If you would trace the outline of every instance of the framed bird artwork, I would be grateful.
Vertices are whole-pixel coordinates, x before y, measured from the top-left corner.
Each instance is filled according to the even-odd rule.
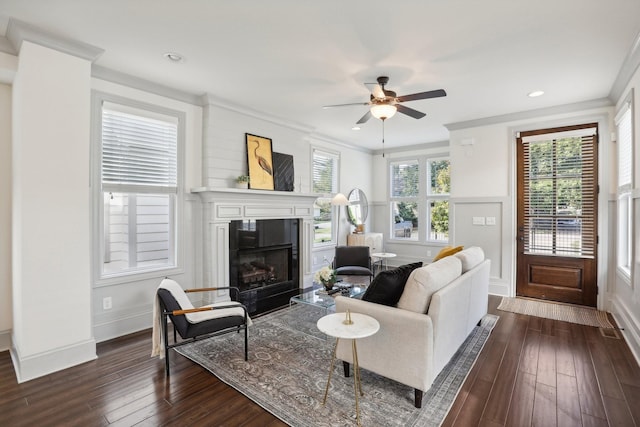
[[[247,149],[247,155],[249,175],[249,188],[254,189],[274,190],[274,172],[272,156],[272,139],[246,133],[245,134]]]

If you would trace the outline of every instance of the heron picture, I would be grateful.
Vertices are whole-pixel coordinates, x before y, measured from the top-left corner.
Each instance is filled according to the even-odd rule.
[[[257,189],[274,190],[274,183],[272,155],[272,140],[267,138],[247,133],[245,135],[247,150],[247,155],[249,174],[250,179],[249,184],[251,189]]]

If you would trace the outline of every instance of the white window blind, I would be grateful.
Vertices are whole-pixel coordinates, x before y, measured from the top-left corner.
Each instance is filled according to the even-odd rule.
[[[616,118],[617,131],[618,159],[618,187],[621,189],[630,189],[632,184],[632,120],[631,109],[628,103],[620,112]]]
[[[338,162],[338,156],[334,154],[314,149],[313,152],[313,192],[323,194],[332,194],[338,192],[338,172],[337,168]]]
[[[102,177],[103,189],[128,189],[139,192],[149,191],[175,193],[177,189],[177,139],[178,125],[176,117],[151,117],[145,112],[134,114],[114,104],[104,102],[102,114]]]

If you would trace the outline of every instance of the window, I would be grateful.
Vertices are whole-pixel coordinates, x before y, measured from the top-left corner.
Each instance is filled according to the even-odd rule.
[[[333,211],[331,203],[332,195],[338,192],[338,185],[339,155],[313,148],[313,192],[324,195],[317,199],[314,205],[314,228],[315,232],[314,241],[314,245],[331,244],[336,240],[333,229]]]
[[[179,175],[178,157],[179,115],[168,115],[101,99],[100,122],[100,175],[101,185],[99,198],[101,217],[101,277],[152,270],[176,267],[176,217]]]
[[[447,242],[449,238],[449,208],[450,164],[448,159],[442,158],[422,158],[390,162],[390,195],[391,239],[410,241]],[[425,224],[423,233],[419,224]]]
[[[633,205],[631,196],[633,184],[633,125],[632,102],[632,93],[624,103],[622,107],[616,116],[618,161],[617,208],[618,212],[617,235],[617,260],[618,268],[622,270],[626,275],[630,277],[632,251],[631,246],[632,241],[631,237],[633,232],[632,216],[632,207]]]

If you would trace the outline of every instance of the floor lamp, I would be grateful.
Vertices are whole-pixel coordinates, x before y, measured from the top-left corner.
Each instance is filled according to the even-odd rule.
[[[334,206],[338,206],[338,218],[336,230],[336,236],[337,246],[339,246],[339,228],[340,220],[341,206],[345,206],[349,205],[349,202],[345,195],[341,193],[337,193],[332,199],[331,201],[331,205]]]

